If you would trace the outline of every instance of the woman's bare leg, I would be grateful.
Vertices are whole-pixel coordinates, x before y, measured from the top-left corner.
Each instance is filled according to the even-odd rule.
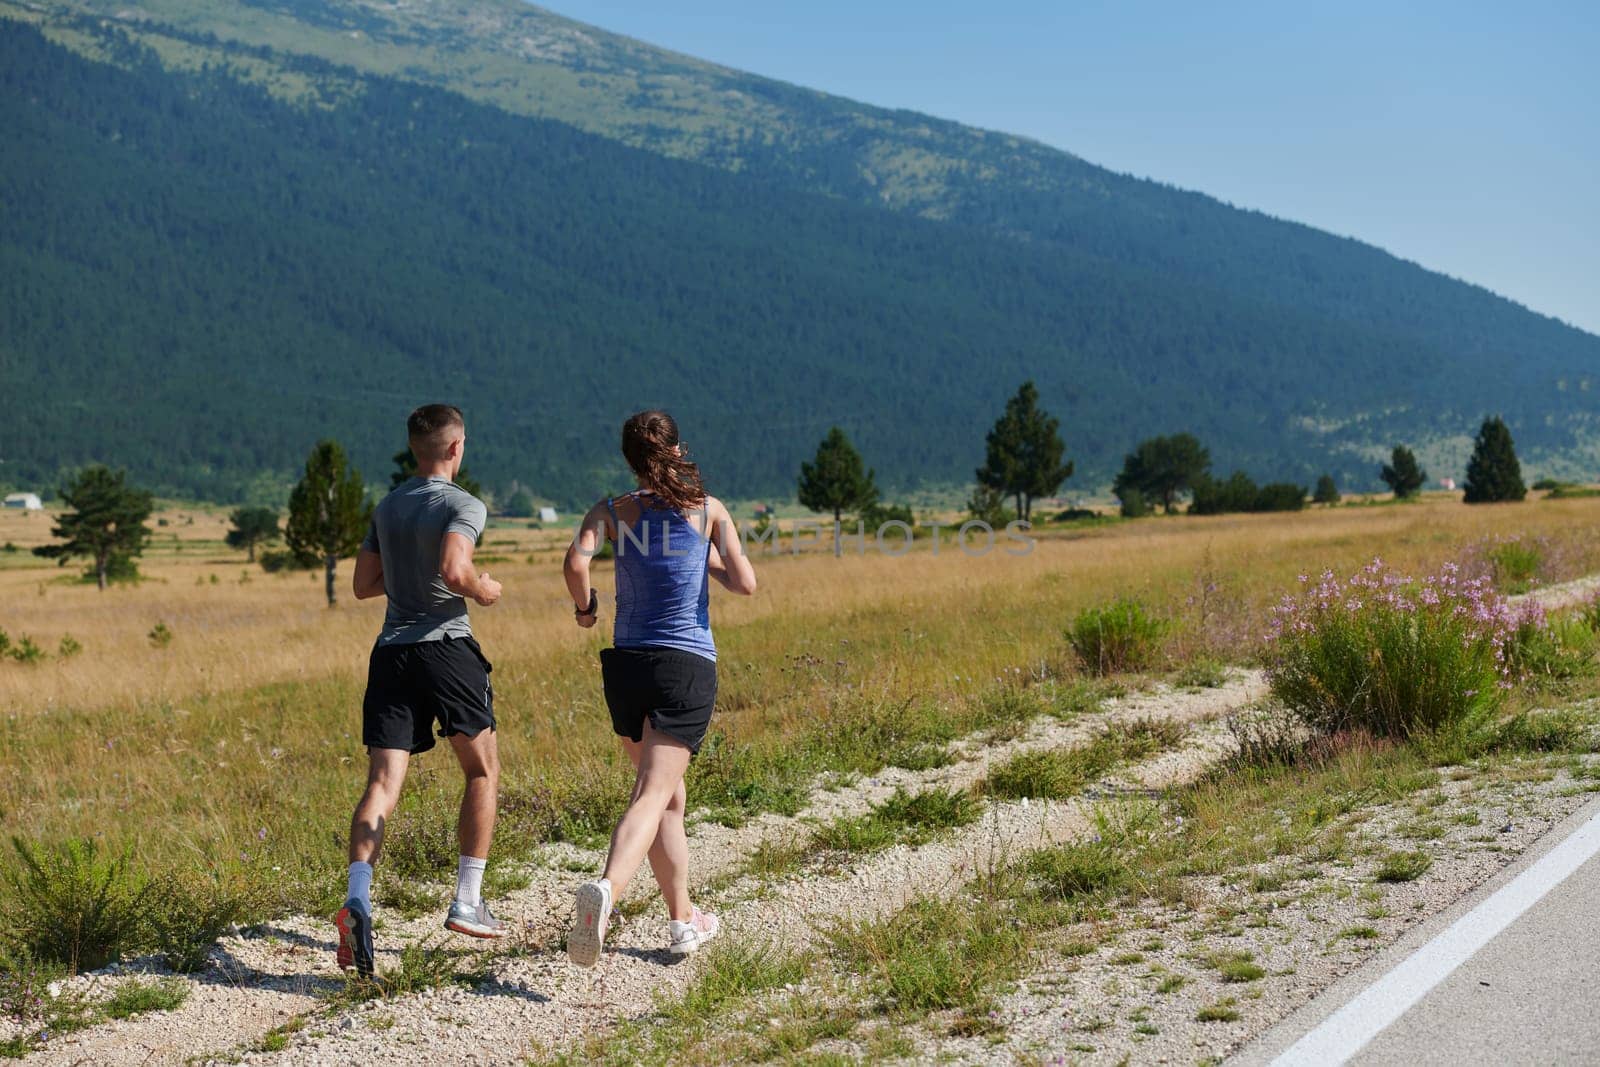
[[[687,745],[658,732],[647,720],[639,747],[636,779],[629,807],[614,830],[604,872],[612,887],[613,899],[620,899],[643,860],[654,851],[655,842],[665,829],[667,837],[660,850],[668,872],[667,884],[683,886],[682,899],[667,901],[674,918],[688,917],[687,884],[687,845],[682,823],[683,778],[692,755]],[[668,810],[676,802],[679,811],[669,819]]]
[[[688,850],[684,820],[686,797],[686,789],[681,779],[677,788],[662,815],[656,836],[648,850],[647,857],[671,919],[688,922],[692,911],[688,889]],[[620,738],[631,763],[638,769],[643,752],[643,741],[635,742],[628,738]]]

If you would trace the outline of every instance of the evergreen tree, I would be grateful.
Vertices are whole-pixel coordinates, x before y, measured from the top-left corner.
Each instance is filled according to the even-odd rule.
[[[1390,486],[1397,499],[1404,499],[1417,495],[1426,481],[1426,472],[1420,468],[1412,451],[1404,446],[1396,444],[1392,454],[1391,463],[1384,465],[1380,473],[1383,481]]]
[[[1510,430],[1500,416],[1484,419],[1477,437],[1473,453],[1468,463],[1464,498],[1467,503],[1518,501],[1525,499],[1526,491]]]
[[[1051,495],[1073,473],[1074,465],[1069,461],[1063,464],[1065,446],[1059,434],[1059,420],[1038,407],[1038,390],[1030,379],[1023,383],[987,436],[985,465],[976,472],[979,485],[1015,499],[1017,516],[1024,521],[1031,521],[1031,507],[1034,497]]]
[[[511,517],[532,517],[536,512],[536,503],[532,494],[525,488],[518,487],[511,494],[505,507],[505,514]]]
[[[1152,438],[1140,443],[1134,452],[1126,455],[1123,468],[1114,482],[1114,490],[1120,499],[1127,500],[1126,492],[1136,490],[1147,500],[1160,500],[1166,513],[1171,514],[1178,494],[1193,487],[1208,475],[1210,464],[1209,453],[1192,434],[1181,433],[1175,435]]]
[[[262,507],[242,507],[234,510],[229,517],[233,527],[225,536],[226,543],[235,549],[244,548],[247,552],[247,562],[255,562],[256,545],[275,540],[280,534],[277,514],[274,509]]]
[[[802,462],[798,485],[799,503],[813,511],[833,513],[836,529],[844,511],[863,511],[876,503],[879,497],[874,471],[865,468],[863,459],[840,428],[835,425],[819,445],[812,462]],[[835,537],[835,556],[842,552],[842,541]]]
[[[152,510],[152,494],[126,485],[125,471],[114,472],[98,464],[82,470],[70,484],[60,488],[60,496],[70,509],[52,529],[52,536],[64,539],[64,543],[36,547],[33,551],[38,556],[57,559],[61,565],[73,557],[89,557],[98,588],[103,592],[109,578],[115,575],[136,576],[132,560],[141,553],[149,533],[145,523]]]
[[[1341,494],[1333,477],[1325,472],[1317,481],[1313,498],[1314,503],[1331,505],[1338,503],[1341,499]]]
[[[1140,518],[1148,516],[1151,512],[1151,508],[1142,491],[1137,488],[1128,486],[1121,489],[1118,494],[1120,509],[1120,513],[1123,518]]]
[[[986,523],[993,529],[1003,528],[1016,516],[1006,505],[1005,494],[998,489],[980,483],[974,489],[967,504],[968,511],[972,519]]]
[[[324,440],[316,445],[307,459],[304,475],[291,493],[285,539],[297,562],[308,567],[321,563],[325,569],[325,588],[328,606],[336,605],[335,573],[338,560],[355,555],[371,521],[372,505],[367,499],[360,473],[350,465],[342,448],[336,441]]]
[[[391,474],[391,489],[397,487],[417,474],[417,461],[409,445],[404,451],[396,453],[392,458],[396,468]],[[480,484],[470,475],[464,466],[458,471],[454,483],[475,497],[483,500],[483,492]]]

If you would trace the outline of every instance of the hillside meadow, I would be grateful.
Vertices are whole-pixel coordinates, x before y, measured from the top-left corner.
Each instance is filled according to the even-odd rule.
[[[1062,633],[1078,610],[1129,595],[1172,622],[1158,675],[1198,662],[1250,662],[1269,604],[1294,587],[1299,573],[1352,569],[1376,556],[1412,573],[1480,553],[1490,540],[1516,537],[1538,546],[1541,581],[1600,570],[1600,500],[1547,500],[1476,509],[1439,496],[1412,505],[1339,507],[1285,515],[1162,518],[1041,530],[1030,554],[971,556],[924,539],[898,559],[870,551],[837,559],[821,547],[758,558],[760,592],[748,601],[714,594],[713,619],[721,655],[718,732],[691,773],[691,806],[734,822],[756,811],[790,809],[817,772],[867,773],[888,762],[930,759],[954,736],[1000,723],[1004,702],[1031,699],[1028,683],[1050,678],[1054,692],[1089,691]],[[0,592],[0,625],[15,642],[27,634],[47,655],[38,663],[0,660],[0,815],[7,834],[46,843],[83,835],[140,864],[240,872],[270,889],[269,908],[330,906],[340,883],[344,827],[363,775],[358,718],[366,656],[381,619],[382,602],[323,604],[318,573],[267,574],[224,545],[222,512],[180,507],[160,512],[142,583],[101,593],[25,550],[48,539],[48,516],[0,512]],[[609,629],[577,630],[558,571],[567,531],[491,525],[478,554],[507,590],[500,606],[474,612],[475,629],[492,661],[505,773],[498,855],[515,858],[550,837],[592,840],[625,797],[625,778],[601,700],[595,654]],[[414,761],[413,787],[392,825],[388,862],[411,875],[447,874],[457,779],[445,747]],[[69,634],[82,650],[63,658],[61,640]],[[605,605],[610,569],[600,564],[598,580]]]

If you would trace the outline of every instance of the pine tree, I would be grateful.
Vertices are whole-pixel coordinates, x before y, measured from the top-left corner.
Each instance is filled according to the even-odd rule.
[[[1038,406],[1038,390],[1031,380],[1023,383],[987,436],[985,465],[975,473],[979,486],[1015,498],[1017,517],[1030,522],[1033,498],[1051,495],[1074,472],[1072,461],[1063,462],[1065,447],[1059,433],[1059,420]]]
[[[1341,499],[1341,494],[1333,477],[1325,472],[1317,481],[1313,497],[1313,503],[1330,505],[1338,503]]]
[[[1477,437],[1473,453],[1468,463],[1464,499],[1468,503],[1520,501],[1525,498],[1526,490],[1510,430],[1500,416],[1484,419]]]
[[[1397,499],[1405,499],[1417,495],[1426,481],[1426,472],[1420,468],[1412,451],[1404,446],[1396,445],[1393,450],[1391,463],[1384,465],[1380,473],[1382,480],[1389,485]]]
[[[875,484],[875,471],[865,468],[862,457],[839,427],[834,426],[819,445],[813,461],[802,463],[798,484],[799,503],[813,511],[833,513],[836,531],[844,511],[862,511],[877,503],[880,494]],[[842,541],[835,536],[835,556],[842,553]]]
[[[336,441],[324,440],[313,449],[307,460],[304,476],[291,493],[285,536],[287,546],[301,565],[310,567],[321,563],[325,569],[325,588],[328,606],[336,606],[335,575],[338,560],[355,555],[371,521],[372,506],[367,499],[360,473],[349,464],[342,447]]]
[[[229,517],[233,528],[226,533],[225,541],[229,547],[246,549],[248,562],[255,562],[257,545],[276,539],[280,535],[277,513],[272,508],[258,507],[242,507],[234,510]]]
[[[1191,489],[1209,474],[1210,462],[1209,453],[1192,434],[1182,433],[1176,435],[1151,438],[1140,443],[1134,452],[1126,455],[1123,468],[1114,482],[1114,490],[1120,499],[1128,500],[1127,494],[1136,490],[1148,501],[1161,501],[1165,513],[1172,513],[1178,493]]]
[[[108,579],[115,573],[136,574],[131,561],[142,552],[149,530],[144,524],[153,509],[151,493],[127,486],[125,471],[111,472],[107,467],[97,465],[82,470],[71,484],[60,488],[61,499],[71,508],[52,529],[52,536],[64,539],[65,543],[36,547],[33,552],[41,557],[56,558],[61,565],[73,557],[86,557],[92,560],[92,570],[100,591],[105,591]]]

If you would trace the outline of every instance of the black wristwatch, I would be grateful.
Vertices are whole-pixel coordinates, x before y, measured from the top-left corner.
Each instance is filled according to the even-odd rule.
[[[579,618],[597,614],[598,607],[597,594],[596,590],[591,587],[591,594],[587,606],[581,609],[576,607],[574,609],[574,615]]]

